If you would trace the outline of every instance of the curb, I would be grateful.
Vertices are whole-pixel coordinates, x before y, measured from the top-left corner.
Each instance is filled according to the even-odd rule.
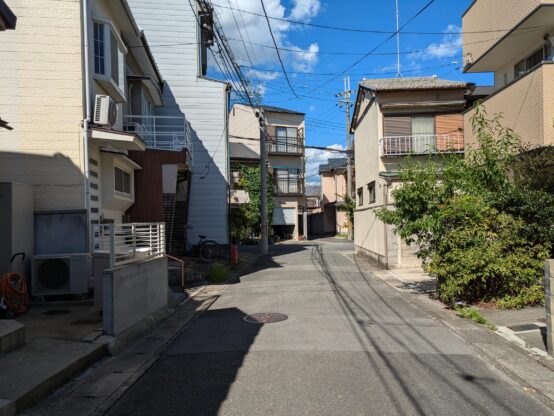
[[[462,339],[474,348],[485,361],[506,375],[543,404],[554,410],[554,400],[513,370],[500,362],[495,355],[490,353],[485,349],[468,339],[462,331],[448,320],[464,322],[482,333],[484,338],[490,335],[498,339],[512,351],[523,358],[531,360],[534,363],[541,366],[544,370],[552,372],[552,370],[545,366],[539,361],[528,355],[526,350],[520,345],[515,346],[510,342],[501,334],[496,331],[492,331],[470,320],[459,317],[453,312],[446,309],[442,309],[440,314],[433,310],[423,303],[408,296],[407,293],[394,285],[388,280],[382,277],[380,273],[373,273],[375,277],[381,280],[398,293],[409,303],[415,304]],[[434,306],[438,306],[438,301],[434,301]],[[383,273],[388,273],[388,270],[382,270]],[[394,281],[399,281],[394,276]],[[447,316],[443,316],[446,312]]]

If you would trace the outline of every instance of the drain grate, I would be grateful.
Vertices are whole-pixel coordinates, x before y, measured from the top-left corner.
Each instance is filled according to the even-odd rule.
[[[246,315],[243,319],[245,322],[259,324],[271,323],[275,323],[283,321],[288,319],[288,316],[280,313],[255,313],[257,314]]]
[[[521,325],[517,325],[509,326],[508,328],[515,332],[521,332],[535,330],[541,329],[535,324],[523,324]]]

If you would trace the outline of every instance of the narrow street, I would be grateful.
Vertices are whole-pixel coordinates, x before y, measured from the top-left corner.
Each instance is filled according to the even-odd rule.
[[[228,287],[210,309],[190,324],[153,365],[108,412],[109,416],[122,415],[421,415],[546,415],[552,412],[478,357],[473,349],[444,326],[408,302],[397,292],[369,272],[362,272],[352,257],[352,244],[330,239],[311,243],[274,246],[272,261],[259,265],[258,270],[242,277],[241,282]],[[260,324],[244,322],[244,315],[264,312],[286,314],[288,319],[276,323]]]

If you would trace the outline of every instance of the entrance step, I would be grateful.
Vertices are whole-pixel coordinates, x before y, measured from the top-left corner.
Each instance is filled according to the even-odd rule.
[[[19,322],[15,320],[0,320],[0,357],[22,346],[25,342],[25,326]]]

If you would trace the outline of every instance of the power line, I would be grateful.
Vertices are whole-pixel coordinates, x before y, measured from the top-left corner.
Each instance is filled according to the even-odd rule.
[[[318,24],[290,19],[266,15],[265,17],[269,19],[293,24],[323,29],[360,33],[383,34],[391,34],[396,35],[398,31],[391,31],[372,29],[365,29],[344,27],[328,25]],[[506,29],[497,29],[481,31],[452,31],[448,32],[418,31],[400,31],[401,34],[410,35],[453,35],[476,34],[497,33],[510,31],[511,27]],[[237,11],[255,16],[264,17],[264,14],[262,14],[251,11],[231,7],[213,3],[214,6]],[[547,28],[552,26],[541,26],[541,28]]]
[[[326,151],[342,153],[348,153],[349,151],[350,150],[345,150],[339,149],[320,146],[316,146],[304,145],[303,147],[307,149],[313,149]],[[258,138],[249,137],[233,135],[229,135],[229,137],[242,140],[260,141],[260,139]]]
[[[338,75],[332,78],[324,83],[318,87],[311,90],[308,92],[312,92],[330,83],[336,79],[340,76],[346,74],[350,70],[376,51],[379,48],[385,44],[391,39],[399,32],[413,21],[429,8],[436,0],[430,0],[413,16],[396,31],[387,37],[387,38],[372,49],[363,56],[348,67]]]
[[[277,54],[281,67],[286,79],[289,86],[294,95],[297,99],[299,98],[295,91],[294,90],[290,81],[284,65],[274,36],[273,33],[269,19],[267,15],[266,8],[265,10],[264,0],[260,0],[263,10],[268,26],[271,37],[274,45],[276,49]]]

